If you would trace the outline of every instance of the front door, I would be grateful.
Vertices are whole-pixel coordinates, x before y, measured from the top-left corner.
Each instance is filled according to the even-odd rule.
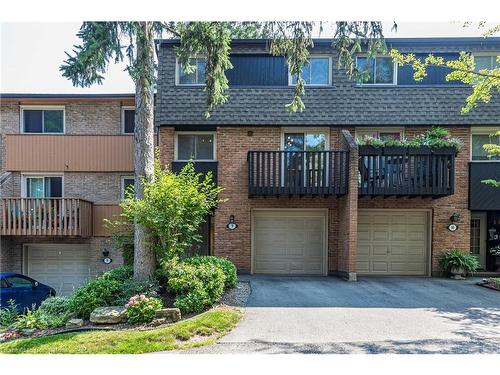
[[[470,231],[471,229],[470,240],[470,251],[471,255],[475,256],[481,265],[481,269],[486,269],[486,239],[487,235],[486,230],[486,212],[474,212],[471,214]]]

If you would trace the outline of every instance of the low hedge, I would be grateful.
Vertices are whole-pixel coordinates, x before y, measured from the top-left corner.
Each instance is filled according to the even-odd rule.
[[[184,262],[193,265],[212,264],[220,268],[223,272],[225,277],[224,286],[224,290],[228,290],[237,286],[237,270],[234,264],[226,258],[222,258],[213,256],[195,256],[185,259]]]

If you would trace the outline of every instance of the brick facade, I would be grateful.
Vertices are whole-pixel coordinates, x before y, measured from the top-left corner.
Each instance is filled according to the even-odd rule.
[[[5,138],[7,134],[20,134],[20,111],[22,105],[63,105],[65,109],[65,134],[72,135],[118,135],[122,133],[121,116],[122,106],[129,106],[134,104],[129,97],[122,100],[115,99],[83,100],[70,100],[58,99],[52,102],[48,100],[34,100],[2,101],[0,107],[0,170],[5,173]],[[42,237],[28,236],[3,236],[0,242],[0,270],[5,271],[22,272],[23,244],[36,243],[89,244],[89,267],[91,276],[95,276],[114,267],[119,266],[123,263],[121,254],[113,247],[110,237],[95,236],[88,238],[46,236]],[[68,172],[55,170],[51,173],[61,173],[64,177],[63,195],[68,197],[85,199],[97,204],[118,204],[121,198],[121,177],[133,175],[133,171],[129,173],[105,172]],[[0,188],[0,197],[21,197],[21,172],[12,172]],[[110,251],[110,256],[114,261],[108,266],[102,262],[102,252],[105,248]]]
[[[224,189],[220,196],[223,201],[216,210],[214,219],[213,250],[214,255],[227,257],[233,261],[241,272],[251,272],[251,213],[254,208],[328,208],[328,271],[352,280],[356,278],[357,216],[358,209],[425,209],[431,212],[431,232],[432,274],[436,275],[438,271],[437,257],[442,250],[453,248],[468,249],[470,245],[470,212],[467,207],[468,197],[468,165],[470,149],[470,127],[449,127],[451,135],[460,138],[465,145],[456,158],[455,181],[455,195],[436,199],[428,198],[383,198],[379,197],[358,199],[357,187],[358,181],[358,162],[357,147],[346,140],[342,133],[342,127],[330,127],[330,149],[348,149],[350,153],[349,193],[341,198],[329,197],[325,198],[317,197],[278,197],[248,197],[247,152],[251,150],[280,150],[282,127],[262,127],[217,127],[218,183]],[[162,127],[160,133],[160,147],[162,164],[167,165],[174,159],[174,127]],[[459,230],[451,233],[447,228],[451,215],[456,212],[460,214]],[[426,131],[429,127],[406,127],[404,136],[411,138]],[[238,226],[237,230],[231,231],[226,228],[230,215],[234,215]],[[355,135],[355,128],[345,128],[350,134]]]

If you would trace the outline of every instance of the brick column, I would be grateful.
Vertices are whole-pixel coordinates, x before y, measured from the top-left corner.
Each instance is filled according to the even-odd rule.
[[[342,130],[342,135],[340,141],[342,150],[349,151],[348,168],[348,190],[347,194],[339,199],[339,253],[338,272],[340,276],[350,281],[356,281],[356,262],[357,240],[358,194],[358,148],[353,137],[350,132],[346,130]]]

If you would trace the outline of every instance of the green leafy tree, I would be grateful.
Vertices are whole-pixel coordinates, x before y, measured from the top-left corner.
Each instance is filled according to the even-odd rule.
[[[70,79],[75,86],[87,87],[96,84],[102,84],[108,65],[128,60],[127,70],[135,85],[135,113],[134,160],[135,190],[136,198],[141,199],[144,195],[143,183],[153,183],[155,175],[154,168],[153,118],[154,90],[156,71],[155,38],[172,37],[181,39],[177,53],[186,73],[196,69],[189,63],[192,56],[198,54],[207,55],[206,80],[206,118],[216,107],[228,101],[228,80],[224,72],[232,67],[229,59],[231,38],[268,38],[271,53],[285,55],[292,74],[298,75],[293,100],[285,107],[291,112],[303,111],[305,107],[302,101],[305,89],[300,69],[308,62],[309,50],[313,45],[312,33],[316,26],[320,30],[327,26],[335,28],[333,45],[339,50],[338,66],[344,68],[351,77],[355,72],[353,55],[366,47],[370,52],[384,47],[381,22],[335,22],[331,23],[299,22],[146,22],[84,22],[77,34],[82,42],[71,51],[60,68],[64,77]],[[153,275],[156,263],[154,250],[148,246],[146,229],[138,220],[134,220],[134,279],[148,279]]]
[[[147,240],[148,244],[155,253],[156,257],[160,262],[169,260],[181,256],[193,243],[202,241],[199,232],[200,225],[204,222],[207,215],[214,210],[219,201],[217,197],[222,189],[213,182],[212,173],[207,173],[203,178],[201,174],[195,173],[193,164],[189,163],[177,174],[170,170],[161,168],[160,163],[156,159],[153,181],[143,180],[143,195],[140,199],[129,192],[120,205],[123,211],[121,216],[124,220],[119,224],[128,225],[134,221],[145,227],[148,235]]]

